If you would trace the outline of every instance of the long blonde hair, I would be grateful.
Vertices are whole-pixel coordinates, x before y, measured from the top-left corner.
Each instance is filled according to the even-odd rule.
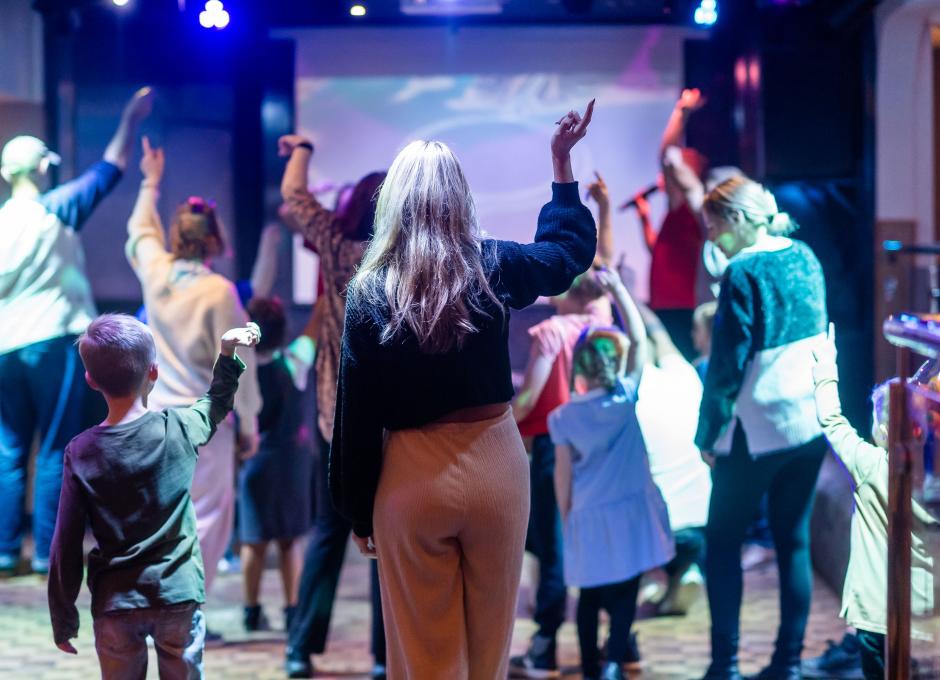
[[[472,317],[486,315],[482,299],[486,297],[502,308],[490,285],[482,260],[481,239],[470,189],[457,159],[445,144],[434,141],[414,141],[404,148],[395,159],[380,190],[376,209],[374,235],[367,248],[358,271],[349,288],[371,305],[389,308],[388,318],[381,334],[381,342],[388,343],[407,330],[413,334],[422,350],[431,353],[442,353],[461,347],[467,335],[478,331]]]
[[[741,211],[744,222],[754,229],[764,226],[770,235],[786,235],[794,231],[797,226],[788,213],[780,212],[774,195],[762,185],[740,174],[729,178],[715,186],[706,196],[704,202],[704,209],[714,215],[725,218],[734,211]]]

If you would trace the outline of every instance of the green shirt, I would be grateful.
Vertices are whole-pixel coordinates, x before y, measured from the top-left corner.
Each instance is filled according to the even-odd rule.
[[[65,450],[62,492],[50,557],[48,597],[55,642],[63,642],[77,635],[79,620],[75,602],[81,587],[83,568],[83,539],[88,521],[97,544],[88,557],[88,585],[92,595],[92,612],[95,617],[110,611],[163,606],[183,602],[204,602],[204,572],[196,530],[196,517],[190,493],[199,447],[210,440],[217,426],[232,409],[239,376],[245,367],[239,358],[218,357],[209,392],[190,407],[148,413],[135,420],[115,426],[94,426],[73,439]]]

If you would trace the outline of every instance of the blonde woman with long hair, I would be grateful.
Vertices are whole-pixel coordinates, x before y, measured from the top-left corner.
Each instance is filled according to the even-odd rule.
[[[339,511],[351,520],[359,550],[378,559],[388,642],[388,677],[392,680],[437,678],[483,680],[505,677],[529,510],[529,475],[525,451],[509,406],[512,393],[508,348],[508,308],[524,308],[541,295],[560,295],[593,261],[596,244],[595,220],[581,202],[569,159],[570,149],[585,135],[593,110],[593,100],[582,116],[573,111],[560,120],[551,142],[554,176],[551,201],[541,209],[534,243],[528,245],[482,238],[466,178],[454,154],[441,142],[411,142],[394,160],[378,197],[374,237],[348,290],[330,468],[330,492]]]

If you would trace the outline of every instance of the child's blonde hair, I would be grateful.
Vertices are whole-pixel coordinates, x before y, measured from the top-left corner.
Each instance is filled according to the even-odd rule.
[[[619,329],[612,327],[588,327],[583,331],[574,348],[572,363],[571,388],[574,392],[576,379],[581,377],[590,382],[598,383],[608,391],[612,391],[616,385],[625,368],[629,341]]]
[[[156,358],[155,344],[150,330],[134,317],[124,314],[104,314],[94,319],[77,341],[80,356],[88,375],[101,391],[112,397],[124,397],[132,394],[141,386]]]

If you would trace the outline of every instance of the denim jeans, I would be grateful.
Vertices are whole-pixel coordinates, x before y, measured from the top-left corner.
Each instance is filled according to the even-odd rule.
[[[160,680],[199,680],[203,678],[203,652],[205,640],[205,618],[198,604],[189,602],[164,607],[120,610],[108,612],[94,619],[95,645],[101,668],[102,680],[144,680],[147,675],[148,654],[147,637],[152,637],[157,657]]]
[[[537,626],[537,635],[554,640],[558,630],[564,622],[566,611],[567,590],[564,582],[563,565],[563,547],[562,526],[554,489],[555,450],[549,435],[539,435],[534,438],[532,445],[531,464],[531,488],[530,515],[525,548],[539,560],[539,581],[536,592],[536,610],[533,618]]]
[[[0,561],[18,560],[24,529],[24,510],[25,488],[29,454],[37,429],[39,433],[39,447],[35,465],[33,525],[32,529],[35,546],[34,563],[47,561],[56,518],[61,483],[64,446],[82,429],[83,399],[87,389],[83,375],[84,371],[72,335],[36,343],[0,355]]]

